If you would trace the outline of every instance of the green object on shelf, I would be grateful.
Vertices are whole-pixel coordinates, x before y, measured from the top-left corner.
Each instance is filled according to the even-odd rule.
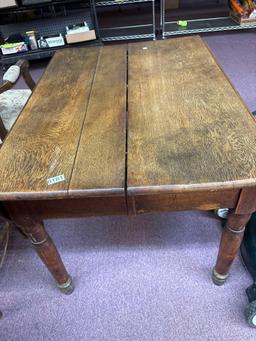
[[[0,48],[10,48],[18,46],[21,44],[23,44],[23,42],[18,42],[16,43],[7,43],[0,45]]]
[[[187,20],[181,20],[177,21],[177,24],[182,27],[187,27],[188,23],[187,24]]]

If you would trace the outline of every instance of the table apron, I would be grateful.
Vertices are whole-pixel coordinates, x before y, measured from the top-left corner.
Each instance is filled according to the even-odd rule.
[[[128,213],[131,215],[141,214],[153,212],[176,211],[189,210],[210,210],[220,208],[235,208],[237,204],[240,195],[241,189],[230,189],[228,190],[217,190],[181,193],[173,194],[168,194],[140,195],[128,195],[127,201],[128,209]]]
[[[18,210],[20,206],[21,215],[24,205],[29,208],[29,212],[34,216],[41,220],[47,219],[64,218],[74,218],[94,216],[115,215],[127,215],[127,210],[126,201],[124,196],[115,196],[111,197],[92,197],[72,199],[39,200],[23,201],[7,201],[3,203],[5,207],[15,206]]]
[[[75,198],[48,200],[9,201],[4,202],[5,206],[16,206],[16,211],[20,206],[21,215],[24,205],[29,208],[30,212],[39,219],[71,218],[93,216],[122,215],[133,215],[149,213],[172,211],[191,210],[210,210],[223,207],[231,208],[235,208],[240,197],[241,189],[232,189],[230,190],[223,190],[181,193],[175,194],[160,194],[129,196],[118,196]]]

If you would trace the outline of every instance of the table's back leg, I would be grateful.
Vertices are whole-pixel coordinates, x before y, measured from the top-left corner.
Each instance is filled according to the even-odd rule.
[[[230,211],[226,224],[222,234],[216,265],[213,271],[213,276],[212,274],[213,281],[216,285],[220,285],[224,284],[229,274],[230,268],[238,252],[244,235],[245,227],[250,218],[252,213],[256,210],[256,188],[247,188],[242,190],[241,191],[240,196],[237,205],[235,209]]]
[[[63,263],[56,247],[52,240],[45,230],[43,222],[38,219],[29,209],[24,203],[19,202],[15,203],[6,203],[5,207],[14,223],[20,227],[29,238],[37,253],[43,262],[51,273],[57,283],[58,288],[65,294],[71,294],[74,289],[72,279],[69,275]]]

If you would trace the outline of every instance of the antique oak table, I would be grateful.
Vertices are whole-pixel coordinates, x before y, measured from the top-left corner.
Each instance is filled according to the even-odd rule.
[[[71,293],[73,289],[72,281],[62,262],[55,245],[44,229],[43,220],[47,218],[73,217],[121,214],[140,214],[154,212],[184,210],[210,210],[223,207],[232,209],[222,236],[216,265],[213,271],[213,279],[216,284],[223,284],[228,276],[229,269],[238,251],[246,223],[256,208],[256,126],[252,116],[200,37],[186,37],[171,40],[102,47],[65,49],[56,53],[31,97],[0,150],[0,201],[10,219],[28,235],[37,252],[52,274],[61,290],[66,293]]]

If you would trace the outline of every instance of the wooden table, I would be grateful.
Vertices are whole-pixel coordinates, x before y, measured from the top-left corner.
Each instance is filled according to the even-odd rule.
[[[121,214],[140,214],[152,212],[184,210],[210,210],[226,206],[232,209],[222,236],[217,262],[213,272],[213,279],[216,284],[223,284],[228,276],[229,269],[238,251],[246,223],[256,208],[256,126],[252,116],[200,37],[185,37],[171,40],[102,47],[65,49],[56,53],[22,113],[16,122],[0,151],[0,199],[10,217],[29,237],[37,252],[52,274],[61,290],[70,294],[73,289],[72,281],[63,264],[54,244],[46,232],[42,220],[48,218],[73,217]]]

